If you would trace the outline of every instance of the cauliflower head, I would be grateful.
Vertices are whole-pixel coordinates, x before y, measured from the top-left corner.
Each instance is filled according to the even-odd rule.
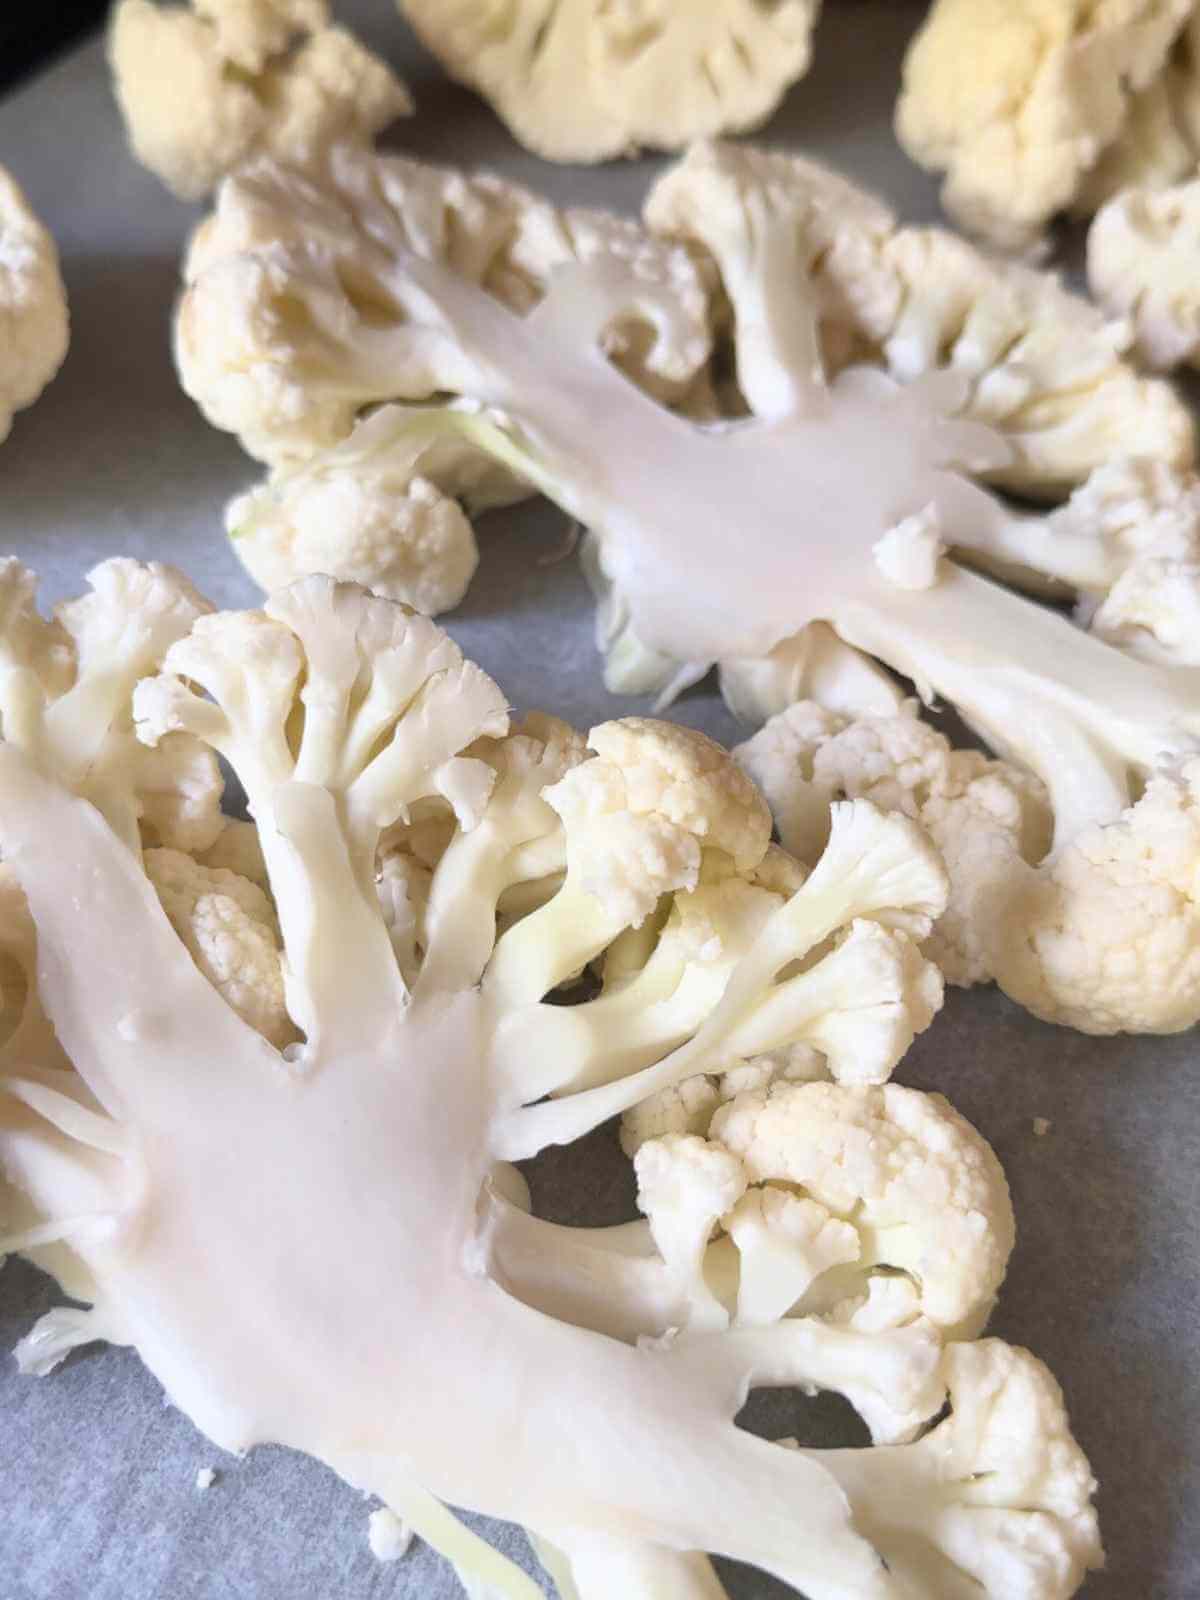
[[[941,204],[959,224],[1007,251],[1029,249],[1057,213],[1069,207],[1106,149],[1121,137],[1136,96],[1162,72],[1173,44],[1194,10],[1193,0],[943,0],[937,0],[907,53],[895,121],[898,139],[915,162],[944,176]]]
[[[134,156],[184,201],[201,199],[226,175],[257,154],[268,153],[303,165],[312,161],[334,140],[368,143],[389,122],[412,111],[409,93],[388,66],[343,29],[330,24],[327,0],[200,0],[162,5],[155,0],[118,0],[110,25],[108,52],[115,93]]]
[[[32,404],[55,375],[66,356],[69,337],[67,301],[54,240],[35,215],[22,191],[7,170],[0,166],[0,443],[9,435],[14,413]]]
[[[454,77],[483,93],[520,142],[548,160],[589,163],[635,153],[639,148],[678,149],[697,137],[754,129],[770,116],[788,88],[806,73],[821,0],[781,0],[767,8],[748,0],[722,0],[701,7],[684,0],[645,0],[618,8],[591,0],[522,0],[500,8],[488,0],[398,0],[401,11]]]

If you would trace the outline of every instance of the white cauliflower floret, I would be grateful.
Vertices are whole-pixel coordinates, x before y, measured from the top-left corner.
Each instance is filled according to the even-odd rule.
[[[1151,777],[1141,798],[1115,821],[1083,830],[1036,874],[1028,873],[1014,883],[1010,909],[994,940],[992,955],[996,976],[1007,992],[1039,1016],[1095,1034],[1121,1031],[1171,1033],[1193,1026],[1200,1009],[1200,762],[1195,758]]]
[[[946,737],[918,718],[916,702],[907,701],[896,716],[849,719],[805,700],[779,714],[733,753],[768,798],[785,847],[804,860],[814,860],[827,838],[830,803],[861,796],[885,811],[898,811],[924,826],[946,863],[950,884],[949,904],[924,948],[953,984],[970,985],[992,977],[987,952],[992,940],[992,924],[1010,886],[1014,859],[1037,863],[1049,846],[1050,817],[1042,784],[1021,769],[970,750],[953,749]]]
[[[0,443],[8,436],[15,412],[33,403],[57,372],[67,353],[69,334],[67,302],[54,240],[32,211],[25,196],[7,170],[0,166]]]
[[[647,1141],[670,1135],[706,1135],[714,1112],[721,1103],[721,1094],[713,1080],[706,1076],[697,1076],[661,1091],[623,1114],[619,1139],[626,1154],[632,1159]]]
[[[783,1185],[854,1225],[861,1241],[857,1263],[864,1273],[879,1267],[906,1272],[918,1288],[922,1313],[954,1337],[974,1337],[986,1321],[1005,1272],[1016,1231],[1003,1171],[988,1144],[943,1098],[894,1085],[864,1089],[819,1083],[787,1084],[738,1096],[714,1115],[709,1139],[740,1156],[750,1182]]]
[[[703,6],[680,0],[619,7],[595,4],[595,0],[565,0],[548,8],[541,0],[518,0],[501,13],[487,0],[398,0],[401,9],[425,42],[454,76],[485,94],[519,140],[537,154],[555,161],[596,162],[643,148],[676,149],[701,136],[752,129],[766,120],[790,85],[807,71],[820,0],[779,0],[768,8],[749,0],[720,0]]]
[[[744,1167],[737,1157],[721,1147],[692,1135],[668,1134],[644,1143],[633,1160],[638,1183],[638,1205],[648,1219],[652,1238],[687,1307],[687,1329],[725,1328],[729,1315],[704,1281],[704,1256],[717,1221],[737,1205],[749,1182]]]
[[[409,95],[389,67],[344,30],[330,25],[326,0],[194,0],[193,4],[158,5],[154,0],[120,0],[113,13],[108,45],[115,90],[134,155],[182,199],[197,200],[248,159],[263,152],[304,165],[335,140],[369,141],[388,122],[413,110]]]
[[[295,1040],[299,1035],[286,1009],[277,916],[267,894],[257,884],[225,868],[202,865],[175,849],[150,849],[144,855],[145,870],[175,930],[199,968],[238,1015],[278,1048]]]
[[[942,206],[962,225],[1006,249],[1023,249],[1036,242],[1053,215],[1070,206],[1089,172],[1123,130],[1135,92],[1144,89],[1163,68],[1171,48],[1195,7],[1192,0],[937,0],[907,54],[896,116],[897,135],[910,156],[924,167],[947,175],[941,191]]]
[[[225,520],[235,550],[252,577],[268,592],[308,573],[323,572],[342,581],[355,582],[431,616],[455,607],[464,596],[479,560],[473,529],[460,507],[423,477],[403,478],[394,485],[383,472],[340,467],[325,458],[316,474],[258,488],[230,503]]]
[[[1139,353],[1147,365],[1160,370],[1200,362],[1200,179],[1162,190],[1130,189],[1120,193],[1100,210],[1089,231],[1087,249],[1088,280],[1093,294],[1105,307],[1132,320]]]

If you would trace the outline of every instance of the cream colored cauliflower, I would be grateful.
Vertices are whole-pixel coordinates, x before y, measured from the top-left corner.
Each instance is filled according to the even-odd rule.
[[[314,571],[361,585],[431,616],[455,607],[464,596],[479,560],[473,528],[459,505],[424,477],[393,476],[394,457],[385,455],[363,466],[340,463],[332,452],[304,471],[269,482],[230,502],[224,517],[234,548],[250,575],[268,592]]]
[[[639,148],[678,149],[699,136],[751,130],[769,118],[788,87],[807,71],[820,0],[778,0],[766,7],[754,0],[628,0],[617,6],[598,0],[521,0],[499,7],[494,0],[397,0],[401,10],[448,71],[486,96],[519,140],[538,155],[554,161],[593,162],[635,153]]]
[[[310,162],[335,140],[369,141],[388,122],[413,110],[410,96],[388,66],[343,29],[330,25],[327,0],[196,0],[191,4],[158,5],[154,0],[119,0],[112,17],[108,46],[115,91],[134,155],[182,199],[197,200],[253,155],[268,153],[301,165]]]
[[[299,1036],[286,1008],[279,928],[275,910],[266,892],[257,884],[224,867],[206,867],[179,850],[153,848],[144,853],[144,868],[172,925],[198,967],[238,1015],[273,1044],[281,1048]]]
[[[1131,189],[1123,191],[1102,208],[1088,231],[1087,270],[1092,294],[1112,313],[1130,317],[1136,333],[1138,353],[1147,365],[1161,371],[1181,364],[1200,365],[1200,178],[1164,189]]]
[[[1135,1032],[1172,1033],[1194,1026],[1200,1011],[1200,760],[1194,757],[1149,779],[1143,796],[1116,821],[1082,831],[1036,873],[1019,870],[1001,935],[993,941],[992,957],[997,978],[1007,992],[1039,1016],[1090,1033]]]
[[[923,825],[945,861],[950,881],[949,902],[923,949],[952,983],[967,986],[990,979],[990,926],[1010,882],[1014,859],[1036,863],[1047,852],[1051,818],[1042,784],[1021,769],[972,750],[952,748],[948,739],[918,717],[916,701],[907,701],[896,715],[852,718],[829,711],[811,701],[801,701],[777,715],[733,753],[768,798],[785,847],[807,862],[817,858],[827,838],[831,803],[844,798],[866,798],[884,811],[897,811]]]
[[[57,372],[66,355],[69,335],[67,302],[54,240],[30,208],[27,198],[10,174],[0,165],[0,443],[9,435],[14,413],[33,403]]]
[[[941,197],[944,208],[963,226],[1007,250],[1023,250],[1036,243],[1049,220],[1072,203],[1088,173],[1123,130],[1136,92],[1153,82],[1194,8],[1194,0],[937,0],[905,58],[902,92],[896,110],[896,133],[909,155],[926,169],[946,174]]]

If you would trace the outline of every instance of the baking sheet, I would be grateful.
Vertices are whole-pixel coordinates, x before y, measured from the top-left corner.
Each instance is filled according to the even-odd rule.
[[[1075,1428],[1099,1476],[1109,1568],[1084,1586],[1087,1600],[1193,1600],[1200,1595],[1200,1388],[1195,1377],[1200,1318],[1200,1083],[1196,1038],[1094,1040],[1039,1024],[994,992],[951,993],[944,1013],[901,1065],[899,1081],[945,1091],[995,1145],[1013,1189],[1021,1235],[992,1331],[1037,1350],[1064,1384]],[[221,505],[256,473],[233,440],[209,428],[176,385],[168,348],[181,245],[199,211],[177,203],[127,157],[96,41],[0,102],[0,159],[14,171],[58,239],[73,313],[72,351],[60,376],[0,449],[0,545],[43,572],[48,600],[76,592],[87,566],[113,552],[175,560],[219,604],[248,604],[255,596],[219,534]],[[0,1600],[297,1600],[434,1600],[460,1592],[448,1569],[419,1543],[402,1562],[380,1566],[366,1548],[367,1503],[315,1463],[272,1448],[235,1461],[208,1446],[127,1351],[79,1353],[47,1380],[19,1377],[10,1358],[0,1360]],[[481,573],[449,629],[521,707],[541,706],[583,725],[643,707],[605,695],[591,638],[591,606],[557,512],[528,506],[483,522]],[[898,0],[829,0],[813,73],[795,91],[764,137],[823,156],[885,193],[909,220],[937,217],[935,190],[894,145],[889,124],[903,42],[921,11]],[[548,167],[518,149],[480,101],[446,82],[383,0],[342,7],[342,14],[408,78],[422,110],[388,141],[426,159],[491,165],[560,199],[635,211],[657,162],[644,161],[585,171]],[[603,1130],[572,1154],[550,1153],[533,1174],[538,1209],[563,1221],[621,1221],[633,1208],[628,1174]],[[825,1444],[855,1438],[839,1405],[757,1396],[752,1418],[767,1431]],[[49,1281],[19,1262],[0,1273],[0,1349],[6,1350],[54,1300]],[[713,694],[696,691],[674,713],[727,741],[737,730]],[[757,1574],[725,1569],[733,1595],[755,1600],[784,1591]],[[480,1523],[514,1558],[533,1565],[519,1531]],[[196,1470],[217,1467],[215,1486],[198,1494]],[[1050,1132],[1035,1138],[1033,1118],[1048,1118]]]

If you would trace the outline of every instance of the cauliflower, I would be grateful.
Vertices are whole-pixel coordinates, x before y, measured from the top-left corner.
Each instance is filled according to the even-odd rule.
[[[950,885],[949,902],[923,949],[952,983],[968,986],[992,978],[989,955],[995,921],[1010,890],[1014,858],[1035,864],[1046,855],[1052,826],[1043,785],[1022,769],[971,750],[953,750],[947,738],[919,719],[915,702],[907,701],[897,715],[851,718],[833,713],[811,701],[800,701],[779,714],[733,753],[770,802],[784,846],[802,859],[812,859],[825,844],[831,802],[848,797],[868,799],[885,812],[898,811],[923,825],[946,864]]]
[[[137,679],[156,669],[169,645],[187,631],[207,606],[186,579],[172,568],[116,557],[102,563],[89,574],[91,593],[56,607],[55,620],[46,623],[35,610],[35,576],[11,557],[0,562],[0,736],[23,750],[44,774],[73,785],[102,811],[110,825],[133,847],[145,842],[195,852],[213,845],[221,831],[222,782],[213,753],[187,735],[173,736],[151,751],[136,741],[128,698]]]
[[[227,173],[262,151],[305,165],[335,139],[368,142],[384,125],[412,111],[410,96],[388,66],[343,29],[330,25],[327,0],[191,0],[190,4],[159,5],[155,0],[119,0],[111,20],[108,49],[115,91],[134,155],[183,200],[201,199]]]
[[[678,0],[614,7],[587,0],[519,0],[501,12],[487,0],[397,0],[402,12],[449,72],[487,97],[518,139],[536,154],[553,161],[594,162],[636,153],[639,148],[679,149],[698,136],[750,130],[767,120],[790,85],[807,72],[820,0],[779,0],[768,8],[748,0],[720,0],[704,7]]]
[[[1196,292],[1197,264],[1200,260],[1200,178],[1162,190],[1130,189],[1120,193],[1100,210],[1088,232],[1087,275],[1094,296],[1113,313],[1130,316],[1136,332],[1138,351],[1145,363],[1158,370],[1200,362],[1200,296]]]
[[[0,443],[9,435],[14,413],[33,403],[57,372],[67,352],[69,334],[67,302],[54,240],[32,211],[25,196],[8,171],[0,165]]]
[[[225,757],[245,788],[270,888],[263,893],[219,868],[137,851],[82,794],[89,774],[4,731],[0,752],[0,845],[36,927],[38,998],[74,1070],[0,1069],[0,1167],[21,1208],[5,1248],[69,1251],[63,1278],[85,1305],[44,1319],[21,1347],[31,1371],[96,1337],[129,1343],[215,1445],[238,1452],[270,1439],[314,1454],[452,1558],[468,1580],[528,1600],[538,1587],[456,1522],[445,1502],[522,1522],[595,1588],[607,1567],[707,1583],[706,1549],[759,1566],[814,1599],[899,1596],[879,1553],[898,1537],[885,1492],[871,1523],[849,1464],[763,1444],[734,1424],[749,1387],[785,1383],[846,1393],[882,1439],[912,1438],[939,1412],[949,1385],[959,1438],[975,1391],[943,1349],[941,1315],[967,1318],[994,1288],[1008,1211],[975,1136],[942,1108],[837,1084],[787,1085],[773,1095],[821,1093],[835,1131],[880,1122],[875,1155],[832,1185],[802,1114],[791,1134],[752,1131],[746,1100],[726,1108],[730,1142],[638,1153],[647,1220],[603,1239],[529,1217],[505,1161],[584,1134],[649,1094],[772,1043],[787,1051],[838,989],[824,977],[863,920],[898,940],[926,934],[945,894],[941,871],[911,824],[856,801],[836,810],[826,855],[802,884],[770,853],[766,809],[730,758],[686,731],[638,720],[594,730],[591,750],[552,718],[510,731],[503,695],[426,617],[316,576],[271,596],[261,611],[212,613],[195,604],[185,632],[150,615],[156,660],[135,686],[120,655],[102,720],[131,721],[146,744],[187,733]],[[580,1065],[535,1048],[556,1007],[546,1000],[580,964],[597,962],[639,922],[666,929],[681,899],[737,881],[769,898],[736,926],[746,941],[722,988],[668,1039],[611,1037]],[[220,941],[279,923],[284,1005],[300,1036],[281,1052],[235,1010],[237,961]],[[420,850],[432,858],[420,934],[403,972],[377,885],[381,855]],[[1046,1403],[1005,1457],[1006,1484],[1048,1483],[1038,1452],[1075,1450],[1060,1411]],[[1038,1521],[1040,1549],[1082,1525],[1090,1486],[1085,1471]],[[497,911],[511,888],[563,875],[557,889],[498,933]],[[815,1190],[748,1197],[776,1159]],[[903,1292],[872,1289],[878,1263],[915,1276]],[[207,847],[255,863],[239,829]],[[930,1455],[916,1444],[895,1471],[921,1481]],[[822,1288],[819,1310],[784,1304],[811,1279]],[[940,1197],[945,1215],[929,1238],[921,1209]],[[954,1217],[960,1195],[981,1213],[965,1230]],[[980,1562],[1000,1535],[985,1521],[976,1542]],[[920,1505],[915,1533],[943,1539]],[[973,1446],[963,1444],[951,1470],[966,1477]],[[18,607],[10,624],[47,642]],[[755,1262],[738,1290],[737,1257]],[[770,1291],[772,1258],[788,1287]]]
[[[896,115],[896,134],[909,155],[924,168],[947,174],[940,194],[944,208],[961,225],[1005,249],[1020,250],[1036,244],[1050,219],[1073,203],[1089,172],[1123,132],[1136,96],[1158,76],[1194,8],[1194,0],[937,0],[907,53]]]

